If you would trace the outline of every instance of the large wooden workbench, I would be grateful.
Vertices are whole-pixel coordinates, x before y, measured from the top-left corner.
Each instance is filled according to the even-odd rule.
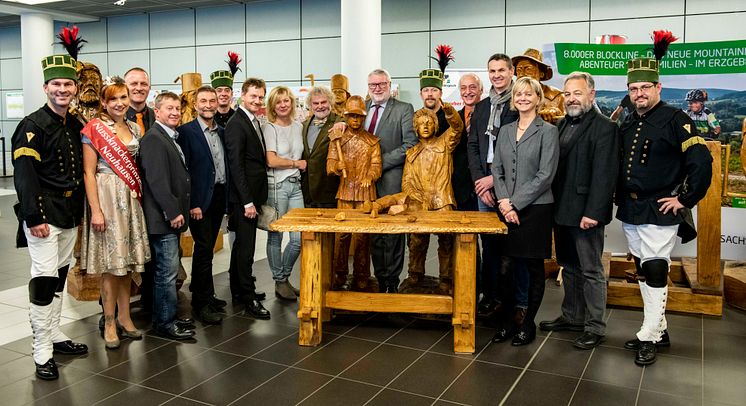
[[[298,315],[300,320],[299,345],[317,346],[322,340],[322,322],[330,320],[330,309],[364,311],[439,314],[452,314],[452,323],[454,327],[454,351],[460,353],[473,353],[475,349],[475,326],[476,294],[475,290],[477,233],[507,233],[507,228],[494,213],[470,212],[421,212],[391,216],[383,214],[376,218],[355,210],[325,209],[293,209],[271,225],[271,230],[302,232],[300,301]],[[347,233],[403,234],[409,233],[458,234],[455,242],[454,297],[444,295],[367,293],[330,290],[334,236],[336,232]],[[343,210],[345,220],[335,220],[335,216]]]

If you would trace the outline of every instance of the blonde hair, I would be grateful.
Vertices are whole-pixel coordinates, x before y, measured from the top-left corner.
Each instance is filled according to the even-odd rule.
[[[516,93],[525,91],[527,89],[531,89],[534,93],[538,95],[539,100],[536,106],[537,113],[544,102],[543,90],[539,81],[527,76],[525,76],[516,80],[512,88],[511,99],[511,110],[516,110],[515,103],[515,99]]]
[[[296,99],[293,93],[288,87],[284,86],[278,86],[272,88],[269,94],[268,99],[266,112],[268,121],[273,123],[276,121],[277,117],[275,110],[276,105],[279,103],[281,97],[285,96],[289,97],[291,105],[289,117],[292,119],[295,117],[295,109]]]

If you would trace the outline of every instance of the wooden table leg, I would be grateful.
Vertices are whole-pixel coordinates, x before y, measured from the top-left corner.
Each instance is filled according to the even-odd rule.
[[[301,245],[301,291],[298,315],[300,320],[299,335],[299,345],[312,346],[320,344],[322,336],[322,306],[325,292],[322,275],[324,259],[324,248],[329,249],[329,244],[323,244],[325,233],[302,232]]]
[[[454,328],[454,353],[475,353],[475,322],[476,300],[476,238],[474,234],[462,234],[457,236],[455,244],[453,316],[452,321]]]
[[[322,233],[321,236],[321,275],[322,297],[322,322],[326,322],[331,320],[331,309],[326,308],[324,305],[325,296],[327,291],[331,290],[331,285],[333,270],[333,253],[335,234],[333,233]]]

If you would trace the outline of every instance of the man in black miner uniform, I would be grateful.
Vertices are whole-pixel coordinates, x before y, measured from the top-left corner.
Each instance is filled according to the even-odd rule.
[[[62,304],[62,294],[71,260],[83,207],[81,123],[67,114],[67,108],[77,92],[76,60],[68,55],[53,55],[43,59],[44,89],[48,99],[46,105],[22,119],[12,137],[12,146],[14,170],[14,182],[19,201],[15,208],[19,220],[18,247],[28,246],[31,259],[31,278],[29,283],[30,319],[33,335],[32,346],[37,378],[47,380],[55,380],[60,376],[52,354],[82,354],[87,352],[87,345],[73,342],[59,330]]]
[[[625,343],[625,348],[636,351],[635,364],[648,365],[654,363],[656,358],[656,346],[670,346],[666,326],[665,309],[668,289],[667,282],[671,253],[678,233],[685,243],[697,234],[684,220],[688,210],[704,197],[711,181],[711,156],[703,138],[697,134],[694,123],[682,110],[662,102],[658,68],[668,43],[676,39],[669,32],[656,31],[655,59],[639,58],[628,61],[627,81],[629,94],[636,110],[622,124],[622,155],[616,199],[618,205],[617,218],[622,221],[626,238],[641,278],[639,284],[644,306],[644,319],[636,338]]]

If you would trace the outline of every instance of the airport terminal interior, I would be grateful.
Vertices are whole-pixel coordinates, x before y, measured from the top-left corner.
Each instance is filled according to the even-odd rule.
[[[61,378],[46,382],[35,377],[29,316],[29,250],[14,248],[18,222],[12,210],[16,200],[9,140],[20,120],[6,106],[9,95],[32,91],[23,87],[21,14],[43,10],[54,17],[54,32],[74,21],[87,41],[78,59],[96,64],[104,76],[121,74],[137,65],[149,71],[153,90],[179,90],[173,79],[185,72],[201,72],[206,79],[212,70],[224,68],[226,51],[236,50],[244,57],[234,81],[237,90],[246,77],[262,77],[269,86],[307,86],[306,74],[314,74],[317,85],[328,85],[331,76],[341,71],[342,6],[355,7],[353,0],[184,0],[125,0],[63,0],[37,6],[0,0],[0,134],[4,146],[0,187],[0,405],[14,405],[383,405],[743,405],[746,399],[746,312],[724,304],[721,317],[673,312],[667,314],[671,346],[659,349],[657,363],[643,367],[633,364],[634,352],[623,347],[639,328],[643,317],[642,308],[606,307],[606,341],[592,350],[578,350],[572,345],[577,333],[538,331],[535,342],[522,347],[490,342],[497,328],[490,320],[477,321],[474,354],[453,352],[454,327],[450,316],[364,312],[339,312],[325,325],[319,346],[298,346],[298,303],[277,299],[266,255],[266,231],[257,232],[254,272],[258,289],[268,293],[264,305],[271,313],[271,320],[258,320],[244,314],[244,304],[232,303],[227,270],[231,252],[226,233],[224,248],[215,254],[213,268],[216,296],[229,302],[222,325],[197,324],[194,340],[182,342],[150,334],[150,315],[134,300],[131,314],[136,326],[147,332],[142,340],[122,340],[121,348],[107,351],[97,325],[102,311],[97,301],[79,301],[65,293],[60,329],[75,341],[89,345],[87,355],[55,356]],[[488,57],[499,51],[513,56],[552,43],[594,43],[599,35],[624,34],[628,43],[649,43],[652,30],[669,29],[684,43],[746,39],[746,6],[742,0],[633,0],[612,2],[599,0],[376,0],[381,2],[381,66],[389,71],[399,90],[399,98],[420,108],[418,72],[436,64],[428,58],[437,44],[448,43],[456,52],[452,68],[485,70]],[[550,278],[536,320],[550,320],[558,316],[564,289]],[[437,240],[432,239],[426,264],[427,274],[438,275]],[[179,292],[179,316],[190,317],[188,279]],[[300,277],[300,259],[289,280],[298,287]],[[181,262],[188,272],[192,259],[184,257]],[[65,52],[55,44],[54,53]]]

